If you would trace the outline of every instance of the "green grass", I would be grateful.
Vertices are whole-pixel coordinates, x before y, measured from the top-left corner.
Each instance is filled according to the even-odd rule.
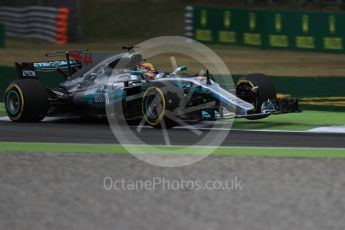
[[[267,118],[261,120],[253,121],[242,119],[236,120],[232,128],[237,129],[254,129],[277,130],[302,131],[305,131],[314,128],[324,126],[345,125],[345,116],[344,112],[315,111],[304,111],[301,113],[288,114],[278,115],[273,115]]]
[[[172,147],[162,146],[126,146],[126,150],[122,145],[100,144],[61,144],[39,143],[22,143],[0,142],[0,152],[21,152],[44,153],[82,153],[105,154],[127,154],[129,149],[129,151],[141,154],[196,154],[203,151],[206,147],[192,147],[176,146]],[[249,147],[220,147],[214,150],[213,155],[226,156],[253,156],[276,157],[322,157],[345,158],[345,149],[309,148],[275,148],[257,147],[253,148]]]
[[[0,103],[0,116],[5,116],[6,115],[5,106],[4,108],[4,103]]]

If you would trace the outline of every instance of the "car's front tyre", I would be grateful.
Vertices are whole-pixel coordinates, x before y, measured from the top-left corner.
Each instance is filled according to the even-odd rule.
[[[236,85],[236,92],[237,96],[246,101],[254,105],[254,113],[261,113],[261,108],[262,104],[268,100],[276,100],[276,92],[275,87],[273,83],[266,75],[262,74],[251,74],[249,75],[245,75],[240,78]],[[246,119],[252,120],[256,120],[265,118],[269,116],[269,114],[264,114],[262,115],[254,116]]]
[[[168,129],[173,127],[177,124],[176,123],[166,115],[166,112],[170,110],[167,108],[167,103],[169,100],[168,95],[163,93],[163,92],[160,88],[155,86],[151,86],[145,91],[142,103],[142,107],[143,117],[146,123],[150,125],[155,128],[166,128]]]

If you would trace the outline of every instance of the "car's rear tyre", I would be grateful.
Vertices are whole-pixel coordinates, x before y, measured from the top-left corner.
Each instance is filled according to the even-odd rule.
[[[168,129],[174,127],[176,124],[172,119],[168,117],[166,113],[170,111],[168,108],[167,103],[169,100],[168,95],[163,93],[163,92],[160,88],[155,86],[150,86],[145,92],[143,97],[142,106],[143,117],[146,123],[155,128],[164,128],[164,127]]]
[[[14,81],[6,88],[5,95],[5,106],[8,116],[12,121],[19,122],[35,122],[40,121],[46,116],[48,109],[49,104],[48,99],[48,94],[46,89],[41,82],[35,79],[22,79]]]
[[[236,88],[236,92],[237,96],[250,103],[254,105],[254,113],[261,113],[261,107],[262,103],[263,103],[269,99],[276,99],[276,91],[273,83],[266,75],[257,73],[259,74],[252,74],[241,77],[237,83]],[[267,117],[270,115],[266,114],[264,115],[260,115],[248,118],[246,119],[253,120],[262,119]]]

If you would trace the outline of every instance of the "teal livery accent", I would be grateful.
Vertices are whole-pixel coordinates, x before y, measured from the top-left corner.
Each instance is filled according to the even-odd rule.
[[[82,64],[77,62],[76,60],[70,60],[68,65],[68,61],[66,60],[60,60],[60,61],[42,62],[33,63],[35,70],[49,70],[64,69],[68,69],[69,67],[69,66],[73,68],[81,68],[82,66]]]
[[[112,90],[107,92],[105,89],[101,88],[99,88],[93,93],[85,95],[81,97],[81,100],[87,104],[94,106],[104,106],[106,101],[106,97],[105,94],[108,94],[108,97],[113,99],[115,104],[116,103],[122,101],[125,97],[124,91],[122,90]]]

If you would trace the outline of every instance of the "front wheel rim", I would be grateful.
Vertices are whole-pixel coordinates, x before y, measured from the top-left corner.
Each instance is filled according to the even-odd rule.
[[[144,96],[143,107],[143,115],[145,119],[145,121],[151,125],[155,126],[159,124],[164,116],[165,112],[165,102],[163,93],[159,89],[155,88],[151,88],[146,91],[146,92]]]

